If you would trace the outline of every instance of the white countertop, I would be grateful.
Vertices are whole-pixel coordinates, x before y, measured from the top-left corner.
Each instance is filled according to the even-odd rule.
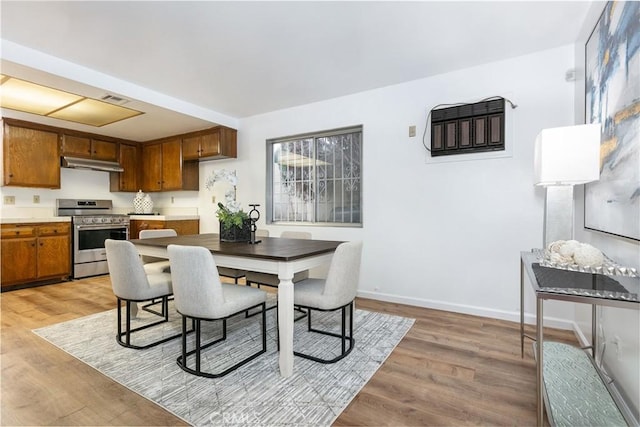
[[[61,222],[71,222],[71,217],[59,217],[56,216],[52,217],[26,217],[0,218],[0,224],[11,224],[34,223],[38,223]]]
[[[199,220],[199,215],[154,215],[150,214],[148,215],[130,215],[130,220],[146,220],[165,221],[188,220]]]

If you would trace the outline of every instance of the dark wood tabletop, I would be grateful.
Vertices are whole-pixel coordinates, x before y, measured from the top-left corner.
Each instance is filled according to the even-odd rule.
[[[334,252],[341,241],[335,241],[266,237],[260,237],[261,243],[256,244],[221,242],[218,234],[200,234],[196,235],[185,235],[173,237],[138,239],[130,240],[136,245],[142,245],[160,247],[166,247],[171,244],[190,246],[200,246],[205,247],[215,254],[285,261],[291,261],[302,258]]]

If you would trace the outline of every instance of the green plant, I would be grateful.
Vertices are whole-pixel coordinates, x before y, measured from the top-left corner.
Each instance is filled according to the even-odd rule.
[[[236,227],[241,228],[244,221],[249,219],[248,214],[242,210],[240,210],[233,212],[226,207],[222,203],[218,202],[218,209],[216,213],[217,218],[223,225],[226,228]]]

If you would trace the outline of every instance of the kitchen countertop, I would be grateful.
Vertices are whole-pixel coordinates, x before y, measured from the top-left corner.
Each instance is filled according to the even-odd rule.
[[[130,215],[130,220],[145,220],[166,221],[189,220],[199,220],[199,215],[156,215],[152,214],[146,215],[142,214],[136,214],[134,215]]]
[[[71,217],[61,217],[56,216],[52,217],[20,217],[6,218],[4,217],[0,218],[0,224],[9,224],[38,223],[61,222],[71,222]]]

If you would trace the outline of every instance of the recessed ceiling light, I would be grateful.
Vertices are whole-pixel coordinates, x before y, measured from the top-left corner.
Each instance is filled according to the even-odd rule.
[[[60,119],[98,127],[143,114],[142,112],[101,101],[92,99],[40,85],[5,75],[0,75],[0,106],[10,109]]]

